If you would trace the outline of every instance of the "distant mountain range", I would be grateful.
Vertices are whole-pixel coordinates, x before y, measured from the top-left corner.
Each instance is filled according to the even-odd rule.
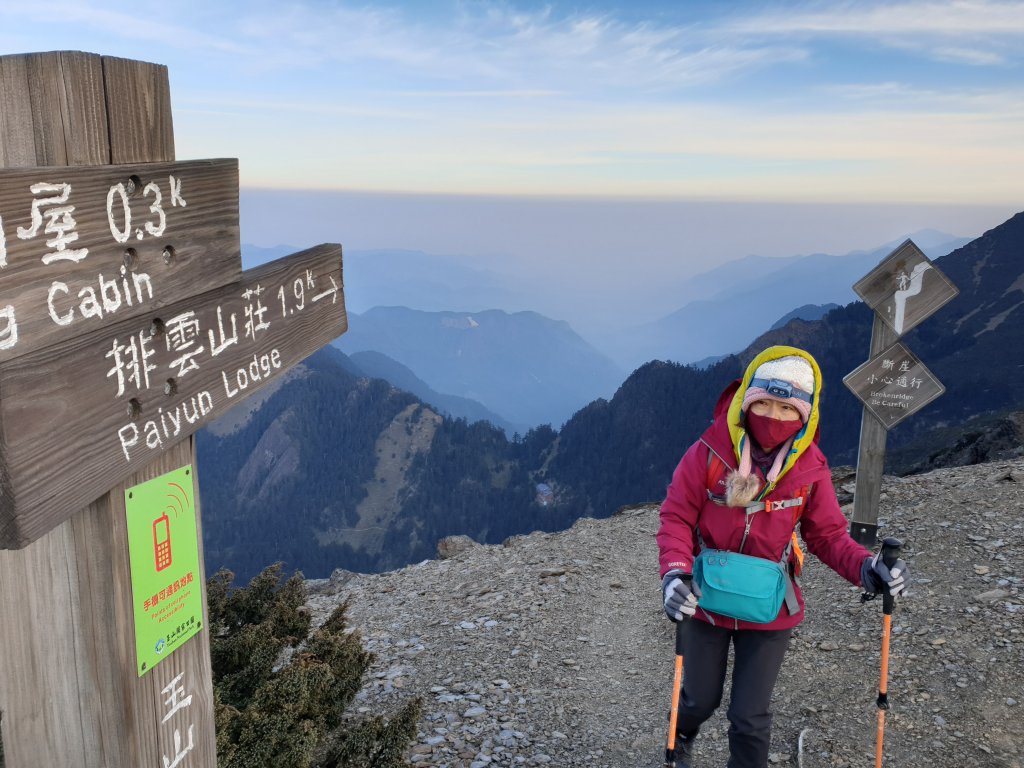
[[[363,314],[349,314],[349,331],[334,344],[345,353],[378,352],[402,364],[437,392],[477,401],[523,431],[538,424],[562,425],[574,412],[595,398],[611,396],[626,374],[577,335],[568,324],[531,312],[508,313],[498,310],[478,312],[428,312],[400,307],[374,307]]]
[[[625,328],[607,340],[608,354],[630,369],[654,358],[686,363],[698,361],[713,355],[741,350],[779,317],[811,302],[816,305],[845,304],[857,299],[851,287],[865,275],[899,243],[892,243],[870,251],[857,251],[841,256],[823,254],[775,259],[751,256],[730,263],[697,277],[694,282],[706,291],[705,296],[687,302],[678,310],[654,322],[635,328]],[[968,241],[926,229],[913,235],[914,240],[931,259],[943,256]]]
[[[438,393],[415,375],[409,368],[379,352],[371,351],[355,352],[349,356],[350,360],[363,375],[388,381],[391,385],[415,395],[419,400],[433,407],[444,416],[464,419],[471,422],[484,420],[502,429],[510,436],[517,432],[524,433],[529,429],[529,425],[511,423],[485,407],[478,401],[453,395]]]
[[[350,331],[337,345],[348,353],[376,353],[381,357],[362,359],[367,371],[413,393],[442,413],[471,420],[485,418],[511,435],[545,423],[558,427],[594,398],[610,396],[629,371],[653,358],[706,366],[743,347],[762,332],[795,318],[818,319],[827,309],[855,298],[851,286],[891,249],[885,246],[871,251],[857,251],[841,257],[822,254],[776,258],[747,256],[696,276],[677,289],[681,308],[656,322],[637,327],[624,326],[595,340],[584,339],[568,324],[525,310],[537,296],[536,287],[510,276],[468,266],[465,260],[413,251],[379,250],[346,252],[344,269],[346,302],[350,315]],[[914,233],[915,240],[933,257],[966,242],[932,229]],[[243,261],[251,267],[294,250],[288,246],[263,248],[243,245]]]
[[[244,577],[279,558],[311,577],[328,575],[334,567],[362,570],[390,569],[431,556],[438,538],[459,532],[492,544],[520,532],[562,529],[581,516],[607,516],[624,504],[660,499],[676,461],[707,423],[715,398],[757,351],[771,343],[790,343],[807,349],[819,359],[825,378],[821,443],[834,466],[855,461],[862,409],[841,379],[867,358],[872,314],[861,302],[829,310],[820,320],[794,319],[705,369],[661,361],[648,361],[628,377],[609,399],[597,398],[574,414],[560,429],[539,426],[512,440],[491,424],[444,417],[413,395],[371,376],[339,351],[328,347],[310,358],[257,403],[247,403],[198,435],[207,567],[229,566]],[[1024,363],[1024,216],[1020,214],[935,262],[960,290],[960,295],[903,339],[947,388],[946,394],[888,433],[888,471],[919,470],[1019,451],[1024,393],[1019,383]],[[370,369],[381,360],[355,354]]]
[[[832,310],[839,308],[839,305],[834,303],[824,304],[825,305],[807,304],[803,305],[787,313],[773,324],[768,330],[773,330],[784,327],[791,321],[795,319],[806,320],[818,320]]]

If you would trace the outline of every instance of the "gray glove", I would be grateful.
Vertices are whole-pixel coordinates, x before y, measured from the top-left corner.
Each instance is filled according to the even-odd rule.
[[[862,585],[866,593],[871,595],[883,593],[887,590],[894,598],[899,596],[909,583],[909,575],[907,566],[904,560],[898,559],[891,570],[886,566],[879,554],[865,558],[862,565],[861,574]]]
[[[682,621],[685,617],[693,616],[696,610],[698,597],[700,596],[699,588],[689,579],[690,575],[678,570],[672,570],[665,575],[662,581],[665,614],[674,622]]]

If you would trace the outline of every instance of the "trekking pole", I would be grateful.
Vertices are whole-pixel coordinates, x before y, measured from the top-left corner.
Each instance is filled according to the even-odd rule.
[[[683,619],[675,623],[675,666],[667,743],[665,759],[665,768],[674,768],[675,763],[674,758],[679,702],[684,664],[684,642],[683,627],[687,617],[684,613]],[[689,582],[692,577],[684,576],[684,581]]]
[[[878,713],[876,745],[875,768],[881,768],[882,763],[885,717],[885,712],[890,708],[887,696],[888,676],[889,648],[892,614],[895,602],[895,598],[886,586],[883,595],[883,623],[880,679],[879,692],[877,700]],[[881,557],[888,569],[894,567],[899,557],[903,544],[899,539],[888,537],[882,541]]]

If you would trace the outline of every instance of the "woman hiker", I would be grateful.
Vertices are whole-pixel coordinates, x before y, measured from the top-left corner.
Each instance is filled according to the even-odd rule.
[[[817,444],[821,377],[817,363],[807,351],[778,345],[765,350],[750,363],[742,379],[729,386],[720,397],[711,427],[686,452],[674,472],[661,509],[657,537],[665,612],[675,622],[690,616],[684,639],[685,671],[680,695],[674,755],[676,768],[690,768],[694,740],[700,728],[721,703],[730,643],[734,650],[729,716],[729,768],[763,768],[768,765],[771,721],[770,700],[793,627],[803,619],[804,603],[796,580],[803,557],[793,531],[798,522],[807,549],[846,580],[873,595],[887,589],[894,597],[906,586],[907,566],[901,559],[891,569],[850,537],[831,482],[830,468]],[[759,601],[743,593],[759,592],[745,587],[767,577],[771,599]],[[731,552],[752,556],[758,560],[730,557]],[[730,595],[730,585],[741,587]]]

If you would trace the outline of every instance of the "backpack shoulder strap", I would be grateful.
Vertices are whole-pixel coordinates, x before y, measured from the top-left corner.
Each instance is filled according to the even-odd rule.
[[[803,500],[803,503],[793,507],[793,532],[791,538],[791,547],[796,559],[795,568],[795,574],[798,578],[803,568],[804,560],[804,553],[799,543],[795,529],[809,500],[814,484],[811,483],[800,490],[800,496]]]
[[[718,487],[726,473],[727,468],[725,463],[722,459],[715,451],[708,447],[708,456],[706,478],[706,486],[708,497],[711,501],[722,506],[726,500],[724,494],[716,493]]]

